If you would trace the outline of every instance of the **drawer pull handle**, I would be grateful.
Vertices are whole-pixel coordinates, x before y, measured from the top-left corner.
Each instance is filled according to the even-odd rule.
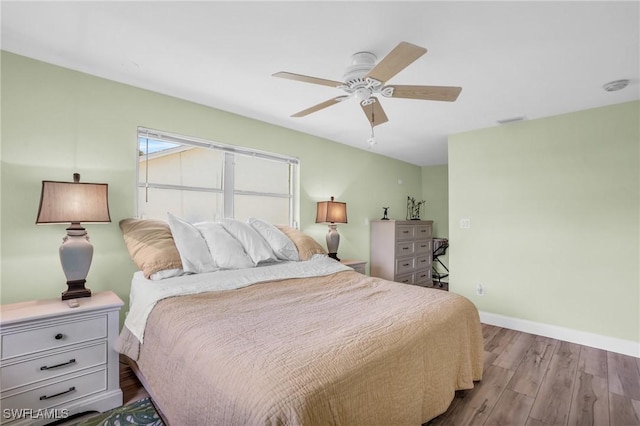
[[[40,367],[40,370],[47,370],[54,369],[68,365],[75,363],[77,361],[74,359],[72,359],[67,362],[51,366],[44,366]]]
[[[409,264],[408,263],[404,263],[403,266],[409,266]]]
[[[407,279],[403,280],[402,279],[402,283],[407,283],[410,281]]]
[[[45,400],[60,396],[74,391],[77,389],[75,387],[71,387],[67,390],[53,395],[48,396],[46,395],[40,397],[39,399],[41,400]]]
[[[61,333],[56,334],[54,337],[56,340],[60,340],[65,336]]]
[[[407,230],[403,231],[404,234],[408,234],[409,232],[410,231],[405,231]]]
[[[424,245],[419,246],[422,248],[426,248],[428,246]]]
[[[410,248],[407,247],[403,247],[402,250],[407,250]]]

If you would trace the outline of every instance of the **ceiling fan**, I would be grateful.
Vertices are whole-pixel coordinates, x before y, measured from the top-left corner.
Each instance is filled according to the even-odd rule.
[[[376,95],[393,98],[400,98],[424,100],[447,101],[451,102],[456,100],[462,88],[449,86],[389,85],[384,84],[394,76],[427,52],[425,48],[406,42],[401,42],[376,65],[376,56],[369,52],[358,52],[352,56],[351,65],[346,69],[343,82],[307,76],[283,71],[273,74],[274,77],[278,77],[337,88],[347,93],[328,100],[296,113],[291,117],[301,117],[305,116],[354,97],[358,100],[372,128],[389,121]]]

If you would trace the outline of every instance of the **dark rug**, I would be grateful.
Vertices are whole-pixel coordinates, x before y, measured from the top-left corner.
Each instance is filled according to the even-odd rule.
[[[165,426],[150,399],[150,398],[145,398],[98,415],[76,424],[73,426],[119,426],[138,425]]]

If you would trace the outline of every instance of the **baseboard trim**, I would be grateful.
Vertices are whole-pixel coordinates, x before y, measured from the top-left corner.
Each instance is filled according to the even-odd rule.
[[[488,312],[480,312],[480,316],[481,322],[487,324],[529,333],[605,350],[630,356],[640,358],[640,342],[637,342],[595,334],[548,324],[540,323],[522,319],[500,315]]]

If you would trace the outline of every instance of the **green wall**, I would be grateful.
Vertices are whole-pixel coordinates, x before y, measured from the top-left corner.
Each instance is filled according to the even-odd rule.
[[[449,234],[449,210],[448,201],[449,197],[448,180],[448,165],[438,165],[436,166],[426,166],[422,168],[422,199],[426,201],[426,205],[424,218],[428,220],[433,220],[433,236],[439,238],[448,238]],[[440,257],[440,261],[448,268],[448,250],[445,255]],[[439,264],[435,264],[439,271],[445,274],[445,270]],[[448,278],[444,278],[442,282],[448,282]]]
[[[333,196],[348,203],[348,223],[338,226],[341,237],[339,255],[344,258],[369,259],[369,219],[380,219],[383,206],[391,206],[390,212],[405,212],[406,196],[421,194],[421,171],[419,167],[334,142],[207,107],[44,63],[2,51],[1,74],[2,97],[1,200],[1,300],[3,304],[39,298],[56,298],[67,288],[57,253],[66,225],[35,226],[42,179],[71,181],[73,172],[80,172],[82,181],[109,183],[111,224],[86,225],[94,248],[94,258],[86,284],[92,291],[113,290],[126,301],[134,266],[128,257],[117,222],[134,214],[137,150],[136,129],[141,126],[294,156],[300,158],[300,226],[324,245],[326,224],[315,224],[315,202]]]
[[[439,165],[437,166],[426,166],[422,168],[422,200],[426,200],[426,205],[423,217],[428,220],[433,220],[433,233],[434,237],[442,237],[447,238],[449,231],[448,202],[448,165]]]
[[[469,297],[481,311],[640,343],[640,212],[639,208],[640,196],[640,103],[638,101],[542,119],[527,121],[454,135],[449,138],[449,182],[450,290]],[[460,219],[470,219],[470,229],[459,229]],[[484,285],[485,296],[476,296],[477,283]]]

